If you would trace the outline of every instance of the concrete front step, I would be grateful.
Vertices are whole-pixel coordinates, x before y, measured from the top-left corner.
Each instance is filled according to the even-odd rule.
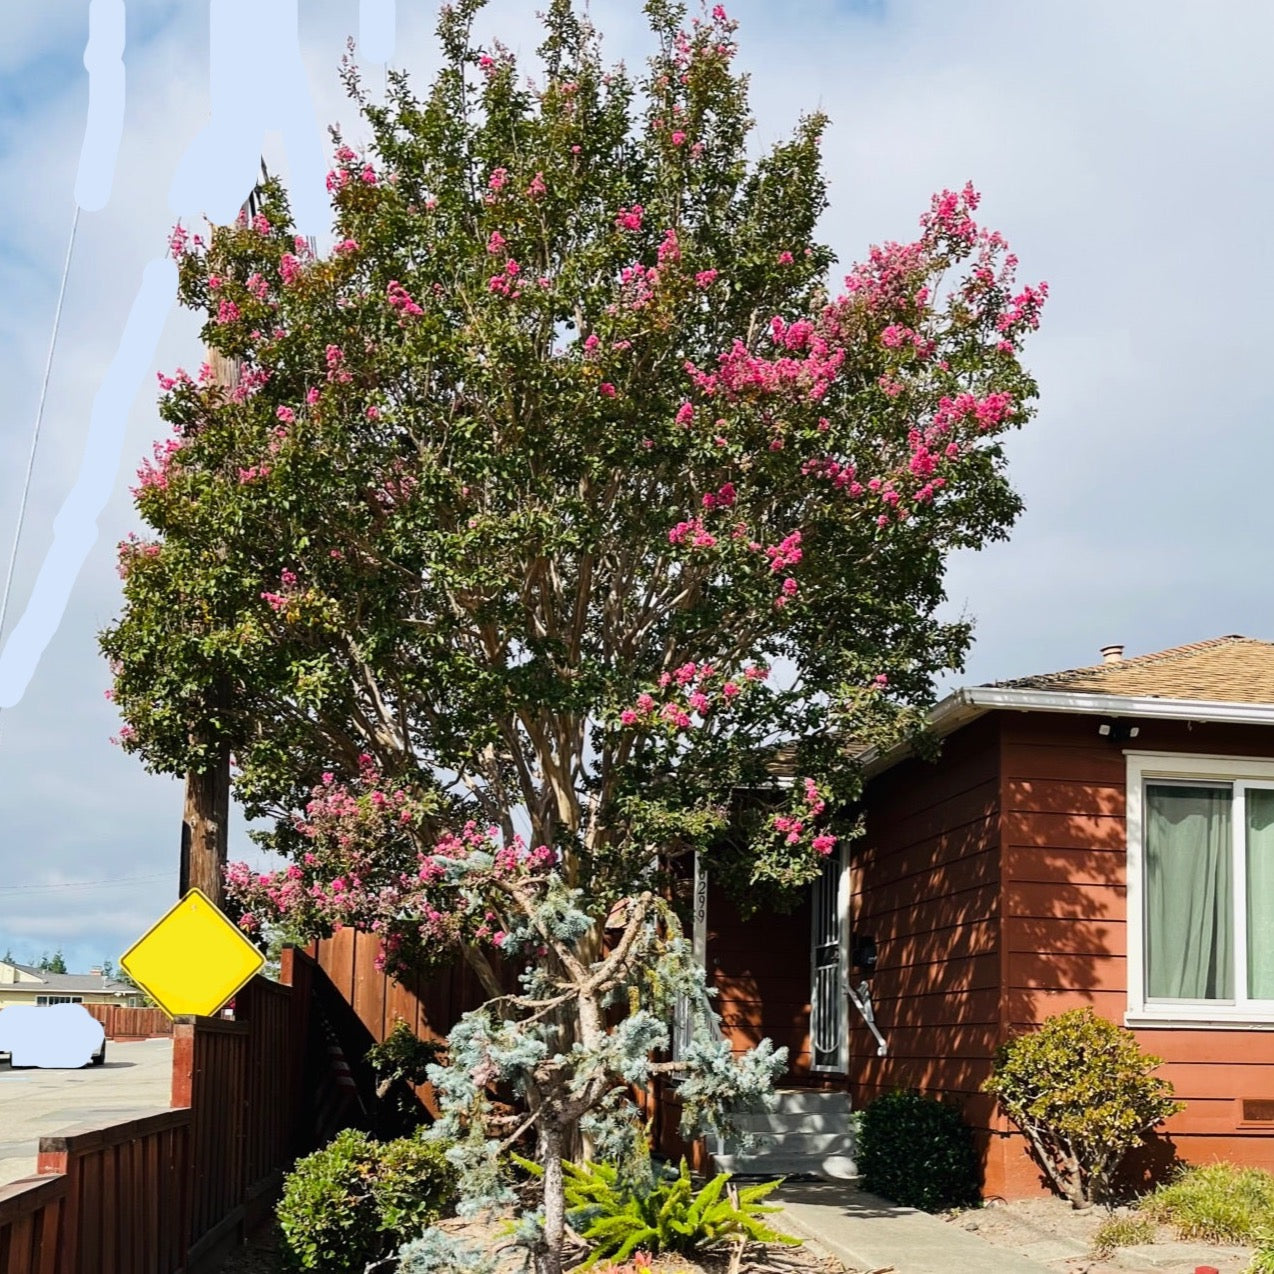
[[[839,1180],[856,1177],[855,1148],[850,1123],[850,1103],[846,1092],[803,1089],[779,1090],[774,1108],[767,1112],[744,1115],[737,1120],[740,1131],[753,1137],[752,1144],[746,1146],[736,1139],[728,1139],[714,1159],[720,1170],[746,1175],[781,1176],[789,1175],[816,1176]]]
[[[750,1145],[728,1137],[722,1150],[730,1154],[740,1154],[745,1157],[757,1154],[785,1154],[797,1159],[806,1159],[824,1154],[854,1154],[854,1138],[843,1129],[838,1133],[797,1133],[791,1136],[760,1136]]]
[[[718,1171],[732,1173],[738,1176],[756,1176],[770,1178],[800,1176],[817,1176],[826,1179],[849,1181],[859,1176],[853,1157],[841,1154],[829,1154],[821,1156],[800,1156],[778,1153],[770,1155],[732,1154],[727,1153],[713,1156]]]
[[[783,1135],[843,1131],[848,1125],[849,1109],[817,1113],[788,1112],[780,1109],[762,1114],[749,1114],[736,1117],[735,1124],[741,1130],[758,1135]]]
[[[776,1102],[775,1109],[788,1113],[814,1114],[833,1112],[848,1113],[850,1106],[848,1093],[843,1090],[825,1090],[801,1088],[785,1088],[776,1090]]]

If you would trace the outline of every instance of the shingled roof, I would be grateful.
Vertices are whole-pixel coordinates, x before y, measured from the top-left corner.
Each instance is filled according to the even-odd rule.
[[[1238,635],[1225,636],[1095,665],[986,684],[988,688],[1029,690],[1252,704],[1274,704],[1274,644]]]
[[[122,995],[137,994],[136,988],[101,974],[61,974],[12,961],[5,961],[9,966],[37,980],[42,985],[38,989],[35,982],[27,980],[6,984],[9,989],[28,990],[35,991],[39,989],[53,993],[88,993]]]

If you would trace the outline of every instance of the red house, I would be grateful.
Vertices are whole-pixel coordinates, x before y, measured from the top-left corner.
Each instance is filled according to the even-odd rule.
[[[1164,1130],[1178,1156],[1194,1163],[1220,1158],[1274,1170],[1274,644],[1231,636],[1135,657],[1108,646],[1099,665],[959,690],[935,707],[930,722],[944,742],[936,763],[899,752],[866,757],[865,834],[827,868],[805,905],[790,915],[741,919],[721,894],[700,881],[697,935],[719,995],[724,1028],[741,1049],[767,1035],[790,1049],[790,1068],[780,1109],[756,1125],[771,1141],[746,1156],[708,1147],[733,1167],[846,1175],[853,1170],[848,1111],[895,1087],[955,1100],[977,1132],[985,1163],[985,1194],[1012,1197],[1041,1192],[1041,1179],[1020,1138],[981,1089],[998,1043],[1060,1011],[1083,1005],[1134,1030],[1143,1048],[1166,1059],[1163,1071],[1187,1106]]]

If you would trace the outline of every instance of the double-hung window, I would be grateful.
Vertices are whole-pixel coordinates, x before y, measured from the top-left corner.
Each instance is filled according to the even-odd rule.
[[[1128,754],[1128,1019],[1129,1023],[1274,1025],[1274,761],[1143,754]]]

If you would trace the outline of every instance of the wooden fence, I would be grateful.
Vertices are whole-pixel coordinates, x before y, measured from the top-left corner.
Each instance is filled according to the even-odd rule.
[[[442,1040],[465,1012],[478,1007],[487,999],[471,969],[460,959],[410,981],[400,981],[375,968],[380,946],[379,937],[343,926],[329,938],[312,943],[306,953],[313,961],[315,974],[322,974],[346,1004],[362,1039],[354,1041],[358,1054],[370,1043],[381,1043],[402,1019],[420,1039]],[[415,1093],[432,1115],[437,1113],[430,1084],[418,1085]]]
[[[151,1038],[173,1035],[173,1021],[159,1008],[146,1008],[107,1004],[84,1004],[84,1008],[103,1025],[107,1040]]]
[[[36,1175],[0,1188],[0,1274],[202,1274],[215,1269],[268,1207],[285,1168],[301,1148],[299,1118],[312,964],[303,954],[284,951],[282,986],[257,977],[235,997],[235,1019],[179,1018],[174,1025],[172,1109],[105,1127],[74,1128],[41,1139]]]

